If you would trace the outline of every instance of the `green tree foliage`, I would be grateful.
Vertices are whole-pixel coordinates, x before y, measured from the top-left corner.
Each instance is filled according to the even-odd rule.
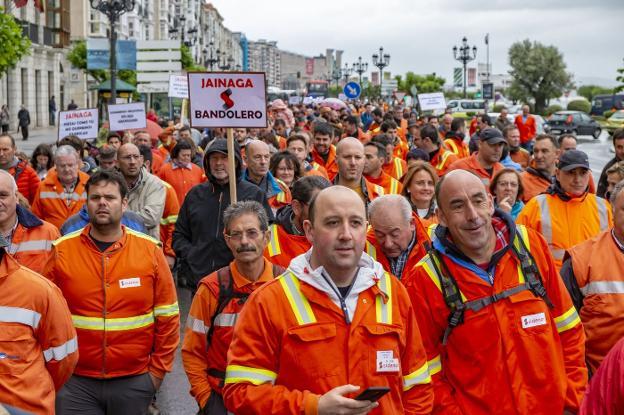
[[[599,86],[595,85],[584,85],[578,88],[577,93],[581,96],[585,98],[589,101],[592,101],[593,97],[597,95],[604,94],[612,94],[613,89]]]
[[[422,93],[441,92],[445,82],[444,78],[436,76],[435,73],[423,75],[416,74],[410,71],[406,73],[404,78],[398,74],[395,78],[398,82],[398,90],[409,94],[412,86],[416,86],[418,93]]]
[[[546,103],[550,99],[559,97],[567,90],[573,88],[572,75],[566,71],[566,65],[561,54],[555,46],[546,46],[538,42],[532,42],[528,39],[523,41],[514,43],[509,50],[509,63],[511,68],[512,84],[509,89],[511,98],[525,102],[534,101],[536,113],[543,113]]]
[[[581,111],[587,113],[591,111],[591,103],[583,99],[578,99],[576,100],[570,101],[567,106],[567,110],[576,111]]]
[[[545,111],[545,115],[549,116],[555,113],[555,112],[562,111],[563,109],[563,107],[559,105],[555,104],[548,106]]]
[[[204,66],[196,64],[193,59],[192,55],[189,48],[185,45],[181,45],[181,58],[182,68],[187,71],[192,72],[204,72],[207,70]]]
[[[621,84],[615,88],[614,92],[619,92],[624,91],[624,68],[618,68],[617,71],[619,75],[616,78],[616,80]]]
[[[0,7],[0,51],[0,77],[10,69],[14,67],[25,55],[29,54],[31,43],[29,39],[23,35],[22,29],[11,14],[4,12],[4,8]]]
[[[85,72],[99,83],[106,81],[110,78],[110,70],[87,70],[87,50],[86,41],[82,40],[79,41],[75,42],[68,54],[68,60],[73,66]],[[136,85],[136,71],[132,70],[118,70],[118,78],[132,85]]]

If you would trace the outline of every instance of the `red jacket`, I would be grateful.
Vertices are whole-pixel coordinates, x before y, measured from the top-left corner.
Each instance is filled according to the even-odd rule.
[[[523,290],[474,312],[469,309],[465,311],[463,323],[452,329],[446,345],[442,345],[442,339],[449,322],[450,311],[444,299],[431,257],[427,254],[404,281],[413,304],[417,304],[416,313],[427,354],[434,387],[435,404],[433,414],[466,414],[475,415],[506,414],[524,414],[541,415],[562,414],[564,409],[577,413],[587,380],[583,327],[564,285],[556,271],[546,243],[538,232],[522,227],[514,228],[510,220],[507,224],[510,233],[509,240],[518,232],[535,261],[548,296],[554,307],[550,309],[545,301],[527,290]],[[464,302],[488,297],[525,282],[519,261],[510,249],[505,250],[495,266],[492,277],[473,263],[449,254],[448,249],[440,255],[449,272],[455,279]],[[432,244],[441,250],[439,243],[434,235]],[[483,279],[493,278],[493,285]]]
[[[622,380],[624,377],[624,337],[609,352],[598,370],[592,378],[583,401],[579,415],[621,415],[624,407],[624,383]]]
[[[80,358],[74,374],[88,377],[105,379],[136,375],[148,372],[160,379],[172,369],[174,356],[179,340],[179,314],[175,286],[167,263],[157,240],[122,226],[123,236],[102,253],[89,235],[91,224],[82,229],[68,234],[54,242],[53,253],[43,274],[60,288],[69,305],[74,325],[77,329]]]
[[[25,161],[19,161],[17,165],[6,170],[14,177],[19,191],[28,201],[31,205],[33,202],[40,183],[40,180],[35,170]]]
[[[160,239],[165,255],[172,257],[176,256],[172,246],[172,239],[173,233],[180,209],[180,204],[177,198],[174,188],[167,182],[163,181],[165,188],[165,204],[162,217],[160,221],[160,227],[159,231],[160,235]]]
[[[523,116],[524,115],[520,114],[515,117],[514,122],[520,133],[520,142],[524,144],[525,143],[532,140],[536,134],[536,124],[535,119],[532,115],[528,114],[526,121],[523,121]]]
[[[157,175],[163,180],[171,185],[175,190],[179,204],[182,204],[186,195],[192,187],[205,181],[206,177],[203,170],[195,164],[190,163],[190,168],[179,167],[170,162],[161,167]]]

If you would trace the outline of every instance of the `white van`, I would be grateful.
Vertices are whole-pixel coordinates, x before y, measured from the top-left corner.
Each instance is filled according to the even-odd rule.
[[[459,112],[485,112],[485,100],[476,100],[462,99],[460,100],[452,100],[448,101],[447,108],[451,110],[452,113]]]

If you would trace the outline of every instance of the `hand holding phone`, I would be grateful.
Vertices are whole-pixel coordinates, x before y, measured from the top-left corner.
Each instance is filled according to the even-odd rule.
[[[380,386],[373,386],[366,389],[356,397],[353,399],[360,401],[366,401],[375,402],[379,400],[379,399],[390,391],[390,387]]]

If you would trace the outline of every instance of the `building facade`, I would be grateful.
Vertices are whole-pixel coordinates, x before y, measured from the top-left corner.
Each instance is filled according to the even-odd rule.
[[[281,83],[281,55],[276,41],[269,41],[263,39],[248,42],[249,54],[248,59],[249,71],[266,72],[266,78],[267,86],[279,87]]]
[[[342,50],[334,51],[334,49],[326,49],[325,54],[321,54],[317,56],[311,57],[292,52],[280,50],[280,75],[279,88],[286,90],[302,90],[305,86],[306,82],[313,80],[328,80],[332,78],[332,74],[335,68],[339,68],[342,63]]]

